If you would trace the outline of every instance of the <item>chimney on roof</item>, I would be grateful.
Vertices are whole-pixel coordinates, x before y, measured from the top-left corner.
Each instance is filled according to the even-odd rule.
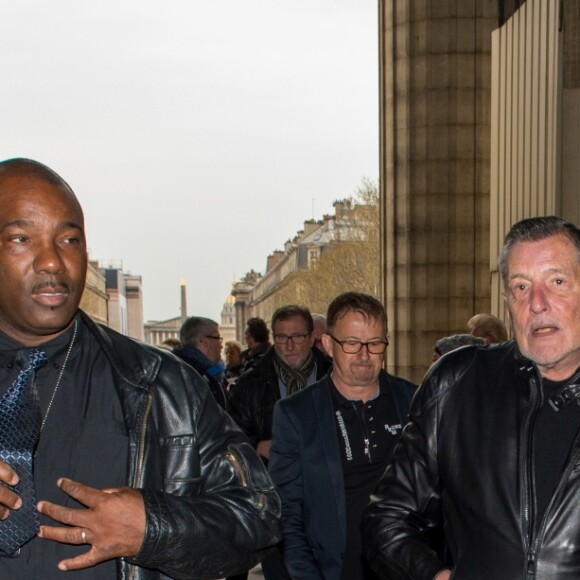
[[[333,205],[335,210],[335,214],[336,220],[341,220],[343,217],[345,206],[345,201],[343,200],[336,200]]]
[[[284,256],[284,252],[280,250],[275,250],[272,254],[267,257],[267,263],[266,272],[270,272],[280,261],[283,257]]]
[[[308,236],[309,235],[317,229],[318,229],[319,225],[317,221],[313,219],[312,220],[308,220],[304,221],[304,236]]]

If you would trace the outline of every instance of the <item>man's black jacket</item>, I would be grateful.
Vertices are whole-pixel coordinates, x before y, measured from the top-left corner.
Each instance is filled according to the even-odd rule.
[[[423,532],[443,519],[449,546],[455,565],[452,580],[500,579],[572,580],[580,578],[580,442],[577,436],[557,489],[541,521],[535,522],[535,500],[531,440],[535,418],[541,403],[541,378],[534,364],[520,356],[515,343],[510,342],[496,347],[464,347],[446,355],[432,367],[416,394],[411,408],[410,419],[394,452],[392,461],[376,490],[363,520],[363,540],[369,561],[377,572],[390,580],[432,580],[443,565],[424,539]]]
[[[254,448],[261,440],[270,440],[272,436],[272,425],[274,406],[281,396],[273,360],[275,351],[272,346],[269,351],[262,358],[248,373],[241,376],[232,388],[228,408],[228,412],[248,437]],[[331,366],[331,361],[317,349],[313,348],[316,366],[316,380],[322,378]]]
[[[171,578],[180,580],[207,579],[231,575],[252,567],[262,556],[266,548],[279,542],[280,500],[263,465],[243,434],[214,400],[205,381],[190,367],[168,352],[136,342],[109,329],[95,324],[86,315],[83,320],[91,329],[112,367],[124,412],[129,441],[129,475],[127,484],[142,491],[145,504],[146,524],[145,538],[139,554],[133,559],[119,560],[119,580],[157,580]]]

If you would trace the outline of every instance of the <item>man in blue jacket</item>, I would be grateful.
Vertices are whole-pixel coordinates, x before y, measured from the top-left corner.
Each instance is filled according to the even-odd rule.
[[[275,410],[269,470],[281,496],[284,558],[292,579],[359,580],[376,578],[363,560],[359,526],[361,515],[372,490],[382,474],[389,460],[393,446],[406,420],[414,385],[405,380],[390,375],[382,369],[383,356],[388,345],[386,315],[383,305],[371,296],[349,291],[335,298],[328,308],[327,331],[322,338],[326,351],[333,359],[333,368],[330,374],[310,387],[278,403]]]

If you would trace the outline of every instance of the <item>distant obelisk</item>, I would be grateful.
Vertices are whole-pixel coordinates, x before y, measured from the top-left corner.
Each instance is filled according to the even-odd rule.
[[[181,322],[183,323],[187,317],[187,310],[186,287],[186,282],[183,278],[181,281]]]

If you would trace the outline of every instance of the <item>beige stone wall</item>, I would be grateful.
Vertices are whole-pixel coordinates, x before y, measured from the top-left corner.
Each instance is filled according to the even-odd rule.
[[[263,276],[252,289],[249,299],[250,305],[250,316],[256,316],[268,321],[275,310],[282,305],[282,297],[281,290],[289,277],[297,268],[297,261],[296,246],[292,245],[282,258],[277,261],[274,267]]]
[[[580,102],[580,87],[572,87],[563,89],[563,99],[562,108],[565,121],[562,125],[562,146],[561,150],[562,162],[562,181],[561,185],[562,197],[561,214],[574,223],[580,224]]]
[[[108,325],[107,308],[107,297],[105,279],[98,267],[98,263],[91,261],[88,265],[85,287],[81,301],[80,306],[92,319],[99,323]]]
[[[428,0],[380,0],[379,6],[380,48],[379,53],[380,83],[382,271],[382,292],[389,319],[391,345],[386,353],[389,371],[419,382],[430,363],[433,345],[441,337],[463,330],[472,314],[490,310],[489,263],[489,197],[491,53],[491,33],[497,22],[497,1]]]
[[[563,33],[564,37],[563,58],[564,62],[562,112],[562,145],[561,149],[562,161],[562,215],[576,224],[580,224],[580,79],[580,0],[568,0],[563,4],[564,14],[564,23]]]
[[[578,0],[562,3],[558,0],[527,0],[505,25],[493,33],[492,85],[491,202],[490,268],[492,279],[492,312],[499,316],[505,315],[497,259],[505,236],[511,225],[520,219],[542,215],[559,214],[574,221],[579,218],[578,186],[580,158],[579,153],[579,95],[571,74],[570,87],[563,93],[563,59],[565,22],[571,20],[571,30],[567,32],[569,38],[571,63],[578,54],[578,46],[574,49],[572,39],[578,36],[578,23],[573,20],[577,18]],[[569,18],[565,18],[561,9],[565,5]],[[568,11],[575,7],[576,16]]]

